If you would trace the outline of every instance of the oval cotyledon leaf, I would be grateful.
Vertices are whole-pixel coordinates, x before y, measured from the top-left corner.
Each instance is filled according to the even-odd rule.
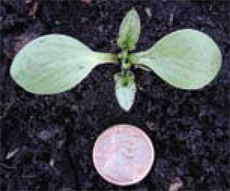
[[[91,72],[93,68],[100,64],[110,62],[117,62],[117,59],[115,55],[110,53],[101,53],[95,52],[79,41],[71,37],[63,35],[55,34],[51,34],[40,37],[32,41],[24,47],[19,52],[14,59],[10,71],[10,73],[13,79],[23,88],[29,92],[39,94],[53,94],[63,92],[69,90],[74,87],[79,83]]]
[[[196,30],[190,29],[185,29],[183,30],[179,30],[168,35],[159,40],[154,46],[145,52],[135,53],[130,56],[131,61],[135,64],[138,64],[146,66],[150,68],[160,77],[168,83],[178,88],[185,89],[197,89],[201,88],[211,82],[217,74],[220,69],[222,61],[222,56],[220,51],[218,47],[214,41],[207,35],[202,32]]]

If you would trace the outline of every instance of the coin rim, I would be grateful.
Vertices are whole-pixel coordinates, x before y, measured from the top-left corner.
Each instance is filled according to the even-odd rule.
[[[141,129],[133,125],[127,124],[117,124],[119,125],[114,125],[104,130],[98,137],[95,142],[93,149],[93,163],[96,170],[101,177],[108,182],[115,185],[122,186],[128,186],[139,183],[141,181],[148,175],[154,163],[155,159],[155,151],[153,143],[148,135]],[[144,137],[150,146],[151,154],[152,152],[151,157],[150,164],[146,170],[144,171],[143,176],[140,176],[140,178],[132,180],[133,181],[120,182],[112,180],[101,173],[101,171],[96,162],[96,153],[95,149],[97,144],[102,136],[108,131],[114,128],[118,128],[120,126],[127,128],[133,128],[139,131]]]

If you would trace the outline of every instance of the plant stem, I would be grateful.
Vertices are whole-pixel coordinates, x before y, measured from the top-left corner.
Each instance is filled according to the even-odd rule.
[[[128,51],[127,50],[123,50],[121,54],[121,60],[122,66],[121,67],[122,71],[121,72],[123,77],[126,77],[127,73],[129,70],[131,66],[130,62],[129,64],[128,55]]]
[[[118,58],[116,54],[112,53],[103,53],[97,52],[97,57],[100,62],[103,61],[105,62],[103,63],[117,63],[118,62]]]

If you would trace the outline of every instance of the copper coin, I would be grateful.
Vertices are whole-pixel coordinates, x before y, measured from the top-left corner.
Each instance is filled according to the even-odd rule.
[[[134,126],[125,124],[121,124],[113,126],[105,131],[100,135],[96,141],[93,152],[93,159],[95,167],[99,174],[107,181],[113,184],[122,186],[126,186],[134,184],[140,181],[147,175],[151,168],[155,157],[154,149],[151,141],[149,137],[140,129]]]

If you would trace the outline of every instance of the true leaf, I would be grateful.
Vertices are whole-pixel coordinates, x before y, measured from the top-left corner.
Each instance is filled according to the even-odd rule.
[[[122,22],[120,27],[118,41],[118,45],[124,50],[130,50],[130,51],[135,49],[135,46],[139,38],[141,29],[140,20],[138,14],[135,9],[131,9],[126,15]]]
[[[185,89],[197,89],[201,88],[211,82],[217,74],[220,69],[222,60],[222,56],[220,51],[218,47],[214,41],[207,35],[202,32],[197,31],[192,29],[186,29],[182,30],[179,30],[168,35],[159,40],[153,47],[148,50],[144,52],[134,54],[129,57],[134,63],[144,65],[152,69],[157,75],[170,84],[178,88]]]
[[[115,87],[116,97],[120,106],[126,111],[129,111],[131,108],[134,102],[135,98],[136,90],[136,88],[134,76],[130,71],[125,77],[121,75],[121,73],[116,74],[114,78],[115,78],[116,87],[115,85]]]
[[[38,94],[51,94],[63,92],[68,90],[72,88],[82,81],[92,70],[96,66],[101,63],[110,62],[116,62],[116,57],[112,54],[106,53],[108,54],[94,52],[82,43],[81,42],[70,37],[63,35],[59,35],[54,34],[50,35],[47,35],[34,40],[24,47],[16,56],[13,61],[11,68],[10,73],[12,77],[21,87],[30,92]]]

